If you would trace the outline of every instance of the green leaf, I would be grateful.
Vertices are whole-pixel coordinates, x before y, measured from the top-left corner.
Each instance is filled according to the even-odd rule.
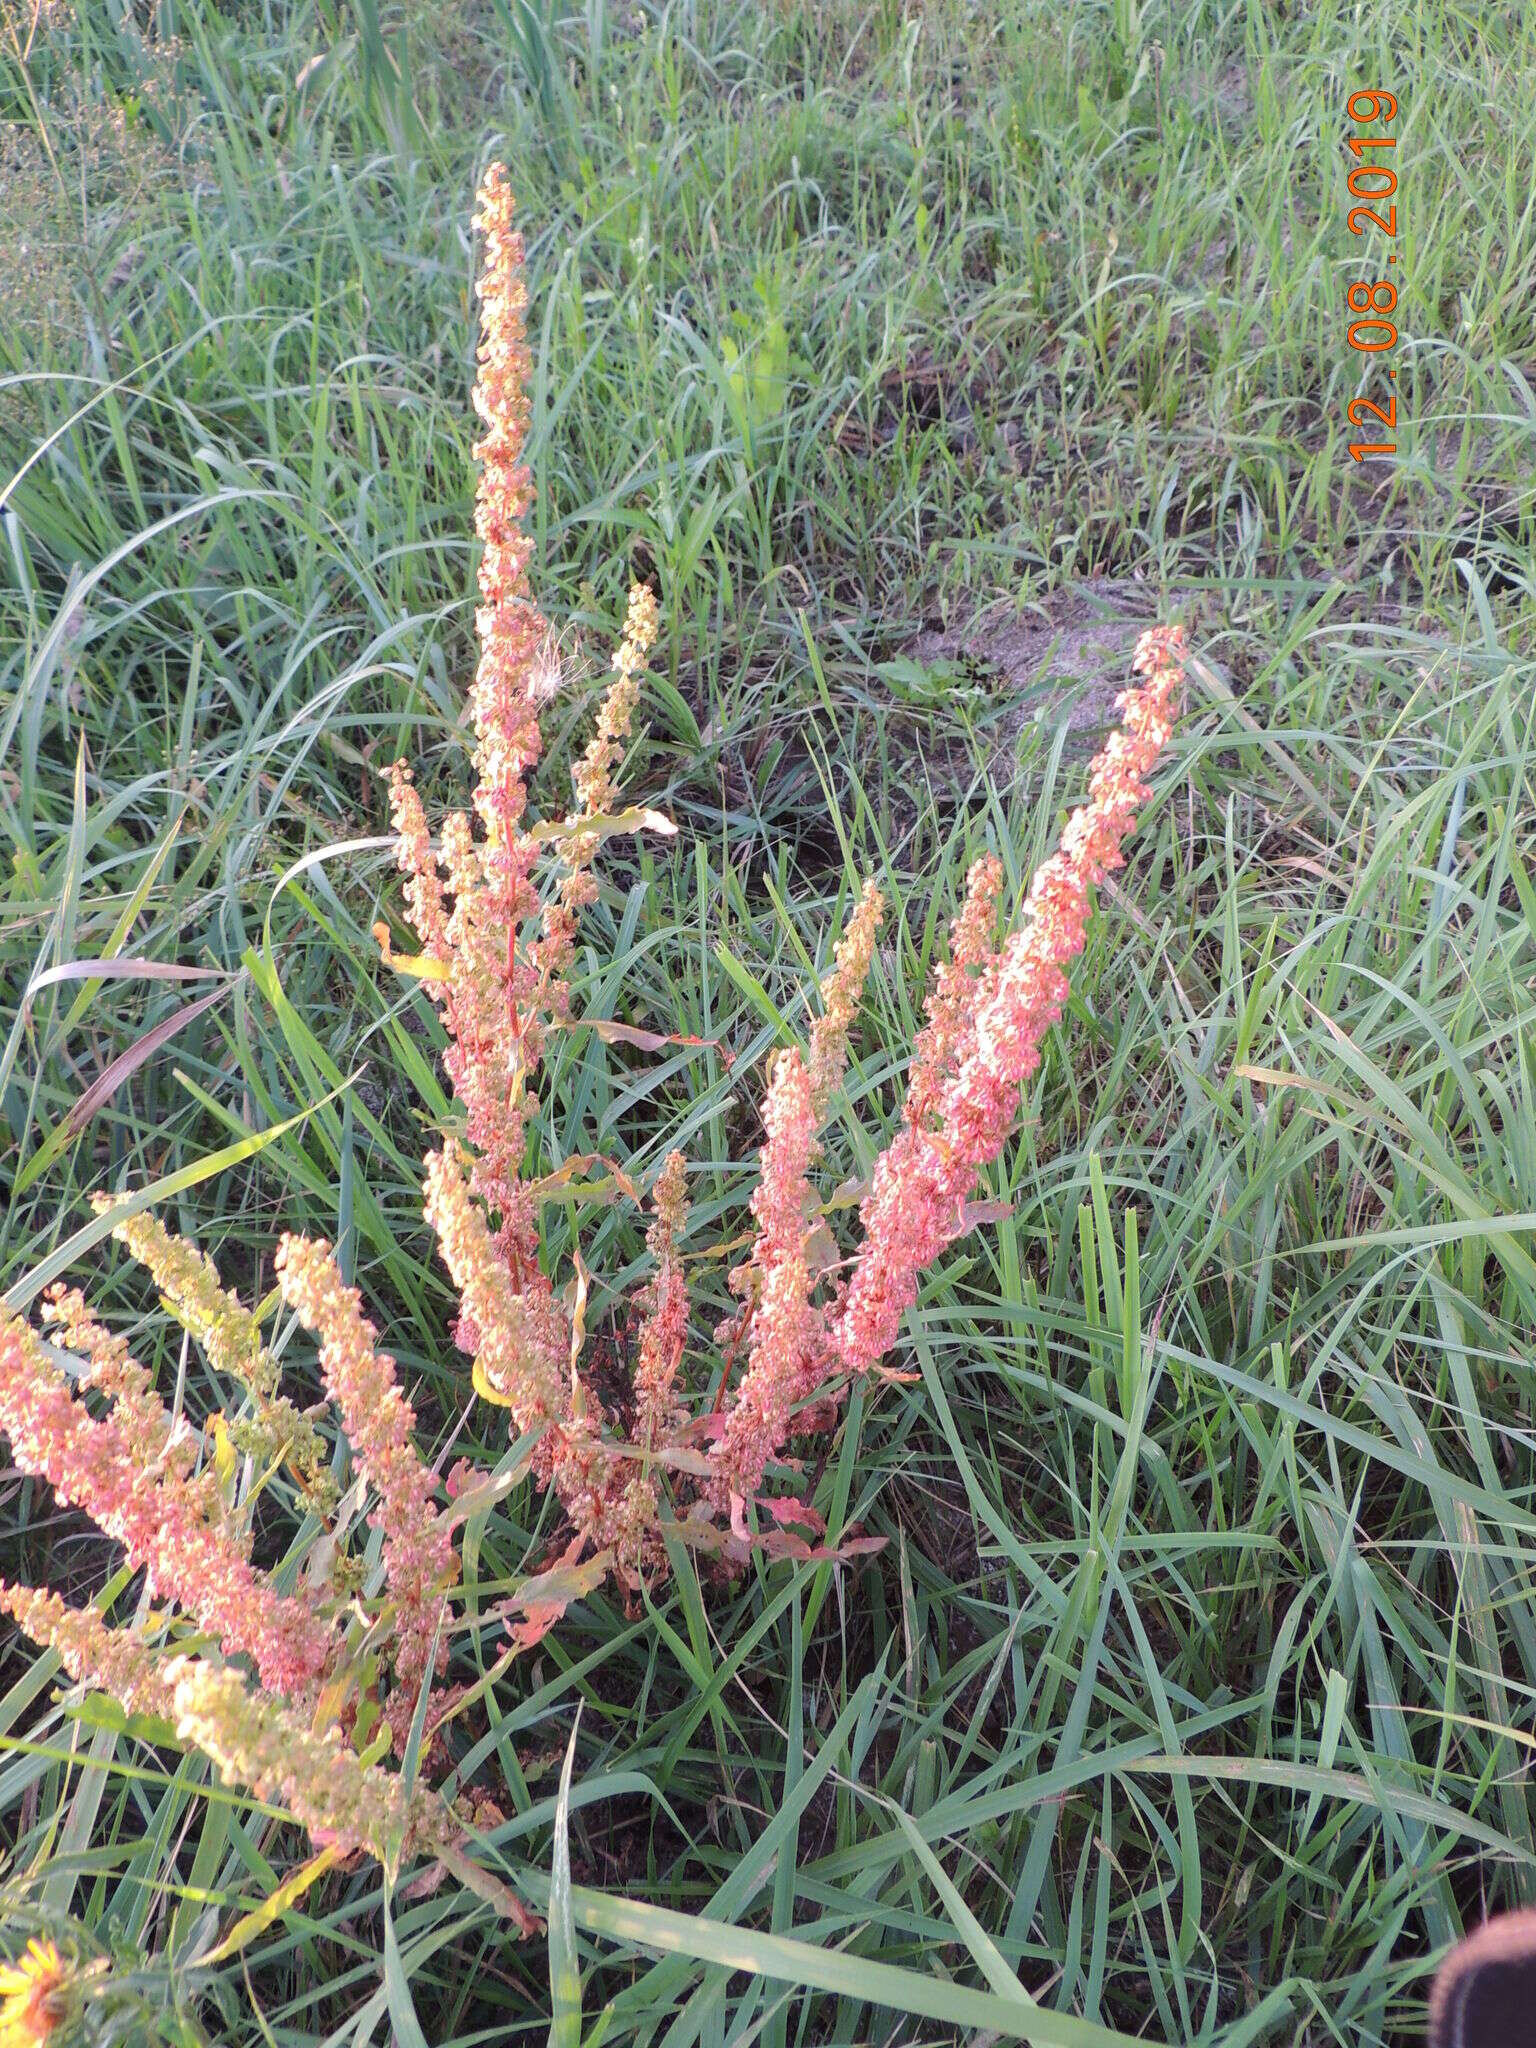
[[[548,1945],[552,2022],[549,2038],[550,2048],[580,2048],[582,2032],[582,1983],[573,1906],[569,1847],[569,1821],[571,1782],[581,1717],[579,1705],[563,1763],[553,1829],[553,1858],[548,1917]]]

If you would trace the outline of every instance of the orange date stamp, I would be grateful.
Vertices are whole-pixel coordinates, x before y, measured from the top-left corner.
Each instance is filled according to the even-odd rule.
[[[1369,223],[1394,243],[1398,232],[1397,175],[1391,162],[1367,155],[1368,151],[1388,152],[1396,149],[1396,137],[1388,133],[1348,135],[1344,143],[1356,161],[1346,180],[1351,198],[1362,203],[1351,205],[1346,222],[1352,235],[1367,236]],[[1346,337],[1350,347],[1371,357],[1394,349],[1400,332],[1390,316],[1396,309],[1399,295],[1396,283],[1384,277],[1374,281],[1359,280],[1349,285],[1346,305],[1355,317],[1349,322]],[[1371,89],[1353,92],[1346,105],[1350,120],[1364,127],[1379,123],[1384,130],[1397,118],[1399,102],[1391,92]],[[1350,427],[1370,431],[1367,414],[1395,432],[1398,422],[1396,393],[1388,392],[1384,404],[1361,395],[1347,405]],[[1373,456],[1395,456],[1398,444],[1379,441],[1351,441],[1348,453],[1358,462]],[[1379,267],[1395,266],[1398,258],[1394,247]],[[1386,368],[1388,382],[1396,382],[1396,368]]]

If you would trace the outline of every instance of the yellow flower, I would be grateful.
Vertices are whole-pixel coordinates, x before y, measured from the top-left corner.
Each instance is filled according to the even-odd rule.
[[[67,1968],[53,1942],[33,1938],[18,1963],[0,1965],[0,2048],[43,2048],[66,2015],[70,1986]]]

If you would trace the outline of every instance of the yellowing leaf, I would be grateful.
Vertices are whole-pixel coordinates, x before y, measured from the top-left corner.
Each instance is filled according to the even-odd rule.
[[[372,928],[372,935],[379,945],[383,962],[402,975],[433,981],[447,981],[452,973],[449,964],[424,954],[404,955],[394,952],[387,925],[379,921]]]
[[[490,1382],[478,1357],[474,1361],[472,1369],[472,1381],[475,1392],[484,1400],[498,1407],[509,1408],[514,1405],[513,1399]]]
[[[340,1851],[327,1847],[303,1865],[272,1892],[262,1905],[241,1917],[220,1944],[197,1960],[200,1968],[223,1962],[238,1952],[285,1913],[314,1883],[340,1860]]]
[[[213,1418],[215,1470],[221,1494],[227,1502],[233,1500],[239,1459],[230,1437],[225,1416],[220,1410]]]
[[[577,1537],[558,1564],[528,1580],[503,1606],[501,1611],[507,1616],[509,1641],[518,1649],[530,1648],[563,1616],[568,1606],[605,1582],[614,1558],[611,1550],[604,1549],[582,1564],[568,1561],[580,1547],[582,1538]],[[524,1617],[520,1622],[511,1618],[520,1611]]]
[[[617,813],[597,813],[559,820],[545,820],[532,827],[527,836],[535,844],[545,844],[569,838],[575,835],[605,837],[648,830],[668,837],[676,835],[678,829],[675,822],[662,813],[646,807],[631,807]]]

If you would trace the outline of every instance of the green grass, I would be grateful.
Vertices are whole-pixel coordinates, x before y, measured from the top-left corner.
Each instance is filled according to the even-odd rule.
[[[505,1426],[470,1396],[419,1206],[419,1156],[443,1104],[427,1003],[379,966],[370,926],[398,910],[379,771],[409,751],[435,805],[463,791],[471,631],[471,190],[489,154],[512,165],[534,276],[538,586],[568,655],[544,788],[559,793],[634,572],[655,575],[665,628],[628,786],[683,828],[669,848],[607,865],[576,995],[584,1010],[723,1046],[656,1056],[573,1036],[549,1087],[549,1152],[688,1153],[700,1223],[744,1222],[762,1054],[796,1029],[860,875],[878,873],[901,912],[877,964],[827,1185],[862,1174],[891,1121],[927,970],[968,859],[992,846],[1021,886],[1082,782],[1081,716],[1102,716],[1137,624],[1182,615],[1197,653],[1188,712],[992,1190],[1009,1212],[954,1247],[908,1320],[900,1382],[864,1388],[807,1484],[835,1531],[859,1522],[887,1547],[841,1567],[764,1565],[728,1587],[679,1571],[641,1612],[600,1591],[484,1688],[461,1771],[496,1791],[506,1872],[546,1911],[552,1869],[572,1880],[548,1942],[521,1942],[455,1882],[386,1899],[376,1867],[330,1875],[221,1965],[201,1961],[303,1853],[296,1831],[120,1728],[12,1642],[0,1710],[5,1925],[111,1958],[118,2027],[241,2042],[596,2040],[683,2045],[1097,2040],[1067,2018],[1159,2042],[1399,2043],[1416,2038],[1435,1954],[1485,1909],[1536,1891],[1528,1760],[1535,1693],[1536,773],[1533,534],[1536,18],[1519,6],[1056,3],[609,7],[188,5],[166,0],[147,42],[112,0],[85,0],[0,66],[0,114],[27,218],[0,259],[0,816],[4,831],[1,1286],[28,1298],[88,1217],[88,1190],[174,1180],[165,1209],[256,1297],[280,1227],[339,1236],[440,1443],[499,1457]],[[1346,230],[1350,91],[1398,94],[1399,459],[1353,464],[1345,403],[1383,378],[1344,342],[1346,286],[1381,275],[1382,238]],[[457,1674],[492,1671],[502,1600],[556,1534],[549,1506],[521,1489],[488,1521],[468,1562]],[[0,1481],[0,1571],[85,1595],[108,1583],[113,1554],[30,1481]],[[68,1257],[197,1413],[217,1396],[132,1272],[98,1244]],[[148,1053],[84,1125],[69,1112],[108,1064],[213,985],[37,978],[112,954],[217,970],[221,995]],[[603,1332],[642,1247],[633,1212],[551,1209],[547,1244],[608,1280],[587,1322]],[[713,1263],[698,1268],[699,1349],[727,1297]]]

